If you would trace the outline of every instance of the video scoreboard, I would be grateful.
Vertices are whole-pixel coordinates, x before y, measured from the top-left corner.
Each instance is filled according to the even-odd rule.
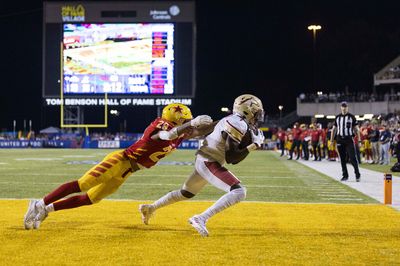
[[[44,2],[43,84],[43,95],[46,105],[59,105],[61,93],[65,101],[79,105],[79,103],[98,102],[100,106],[106,92],[111,102],[148,103],[144,105],[155,105],[159,102],[174,101],[189,103],[195,94],[195,39],[194,2],[113,2]]]

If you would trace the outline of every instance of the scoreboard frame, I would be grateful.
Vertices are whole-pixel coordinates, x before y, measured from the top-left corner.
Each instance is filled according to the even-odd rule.
[[[43,49],[42,94],[44,106],[62,105],[61,100],[71,102],[78,106],[86,104],[90,98],[92,103],[98,101],[98,105],[104,105],[104,94],[87,93],[83,94],[66,94],[62,96],[60,92],[64,92],[62,79],[63,75],[63,68],[60,47],[62,41],[62,34],[57,36],[52,35],[52,29],[57,28],[61,29],[64,24],[79,23],[172,23],[179,29],[179,25],[185,25],[181,27],[189,30],[190,36],[185,35],[185,40],[189,40],[189,52],[179,50],[188,47],[177,47],[174,51],[177,56],[174,68],[174,94],[108,94],[108,101],[112,102],[128,103],[145,103],[142,105],[160,105],[157,103],[174,102],[183,102],[190,105],[195,96],[196,86],[196,71],[195,66],[196,38],[195,5],[194,1],[173,1],[169,2],[151,1],[125,2],[115,1],[49,2],[44,1],[43,6]],[[54,58],[55,53],[59,58]],[[175,79],[178,75],[180,80]]]

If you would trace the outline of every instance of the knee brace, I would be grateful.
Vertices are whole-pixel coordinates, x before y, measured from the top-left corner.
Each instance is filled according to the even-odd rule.
[[[182,189],[180,191],[183,196],[187,198],[191,198],[195,196],[196,195],[186,190]]]

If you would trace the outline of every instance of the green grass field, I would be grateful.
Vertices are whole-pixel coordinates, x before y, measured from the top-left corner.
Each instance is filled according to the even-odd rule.
[[[210,219],[208,226],[210,237],[202,238],[186,223],[189,217],[204,210],[224,193],[209,185],[192,200],[175,204],[159,210],[148,226],[142,224],[137,209],[140,203],[154,200],[171,190],[178,189],[193,169],[194,151],[179,150],[163,160],[161,164],[151,169],[139,171],[129,177],[123,186],[107,200],[91,206],[51,213],[39,230],[24,230],[22,221],[30,198],[40,198],[64,182],[78,178],[96,162],[100,161],[110,150],[16,149],[10,150],[0,149],[0,242],[1,265],[223,265],[398,265],[400,260],[400,213],[322,174],[308,168],[297,162],[280,158],[276,152],[262,151],[253,152],[242,164],[227,167],[239,177],[248,190],[246,202],[240,203]]]
[[[248,190],[247,201],[314,203],[376,203],[376,201],[350,188],[298,163],[280,159],[278,155],[272,152],[254,152],[240,164],[227,167],[242,181]],[[100,161],[111,150],[35,149],[22,149],[20,150],[0,150],[0,198],[40,198],[65,181],[77,179],[91,167],[93,163]],[[179,188],[193,170],[194,151],[179,150],[161,161],[161,165],[132,174],[119,190],[109,198],[113,199],[154,200],[171,190]],[[224,193],[208,185],[194,200],[215,200]],[[336,191],[334,193],[348,195],[345,197],[332,197],[330,191]]]

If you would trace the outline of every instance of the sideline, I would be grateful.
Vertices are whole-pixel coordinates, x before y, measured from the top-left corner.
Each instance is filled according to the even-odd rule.
[[[300,159],[296,161],[306,166],[324,174],[364,194],[373,198],[382,203],[384,199],[384,174],[376,171],[374,171],[360,167],[361,178],[361,182],[356,182],[355,179],[354,169],[351,164],[347,164],[349,175],[349,180],[344,182],[340,181],[342,175],[340,162],[336,162],[328,161],[324,159],[321,161],[307,161]],[[392,175],[392,207],[400,211],[400,177]],[[282,158],[286,159],[286,157],[282,157]]]

